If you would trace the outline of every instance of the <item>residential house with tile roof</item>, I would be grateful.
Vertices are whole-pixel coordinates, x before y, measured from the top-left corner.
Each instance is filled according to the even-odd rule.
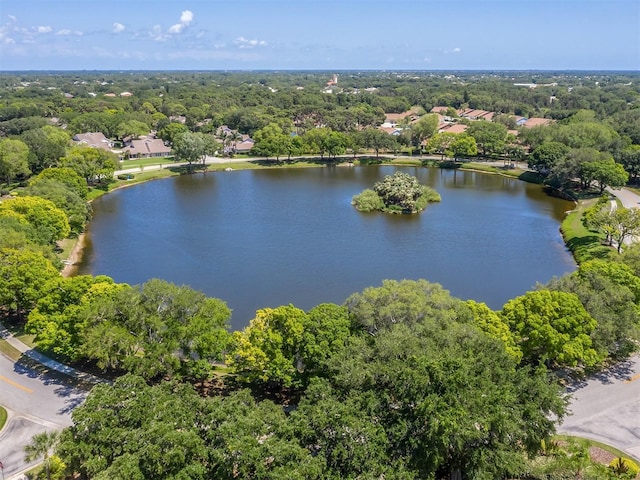
[[[109,151],[113,148],[113,143],[101,132],[89,132],[87,133],[83,133],[77,134],[72,137],[72,141],[77,145],[84,145]]]

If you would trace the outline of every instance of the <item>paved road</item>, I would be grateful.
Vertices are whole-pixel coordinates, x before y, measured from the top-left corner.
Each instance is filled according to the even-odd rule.
[[[0,402],[8,411],[8,423],[0,433],[0,459],[3,463],[5,476],[7,480],[30,466],[24,460],[24,446],[29,444],[33,435],[48,430],[59,430],[72,424],[71,411],[86,399],[86,391],[79,390],[70,384],[68,377],[59,373],[43,373],[33,368],[31,361],[20,361],[16,363],[0,354]]]
[[[613,446],[640,460],[640,356],[636,356],[618,365],[587,380],[570,386],[568,390],[572,395],[570,406],[571,415],[558,427],[560,432],[593,439]]]

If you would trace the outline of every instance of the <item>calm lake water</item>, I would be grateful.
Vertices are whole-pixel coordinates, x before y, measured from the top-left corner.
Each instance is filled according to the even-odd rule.
[[[381,284],[383,279],[424,279],[441,284],[456,297],[486,302],[492,309],[500,309],[505,302],[531,289],[536,284],[575,270],[575,264],[559,233],[559,223],[574,204],[547,196],[539,186],[500,176],[431,168],[401,167],[402,171],[417,176],[421,182],[438,190],[443,200],[417,215],[362,214],[349,204],[353,196],[395,171],[396,167],[341,167],[220,172],[177,177],[150,182],[104,195],[93,203],[95,217],[89,226],[84,260],[77,273],[106,274],[118,281],[137,285],[154,277],[189,286],[225,301],[233,311],[232,325],[235,330],[245,327],[258,309],[291,303],[305,310],[324,302],[341,303],[352,293]]]

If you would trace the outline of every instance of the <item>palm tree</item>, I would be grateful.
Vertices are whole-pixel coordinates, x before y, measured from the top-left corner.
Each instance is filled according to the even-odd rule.
[[[50,459],[49,452],[55,447],[59,440],[60,433],[56,431],[52,432],[45,431],[45,432],[40,433],[33,436],[30,444],[24,447],[25,453],[25,461],[29,462],[41,459],[42,458],[44,463],[47,475],[47,479],[50,480]]]

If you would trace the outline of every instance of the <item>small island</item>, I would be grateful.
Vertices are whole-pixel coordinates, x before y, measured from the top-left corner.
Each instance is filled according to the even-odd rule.
[[[366,189],[353,197],[352,204],[361,212],[379,211],[397,214],[411,214],[419,212],[425,209],[428,203],[441,201],[440,195],[433,189],[419,183],[417,177],[401,172],[397,172],[392,175],[385,176],[384,180],[375,183],[373,189]]]

